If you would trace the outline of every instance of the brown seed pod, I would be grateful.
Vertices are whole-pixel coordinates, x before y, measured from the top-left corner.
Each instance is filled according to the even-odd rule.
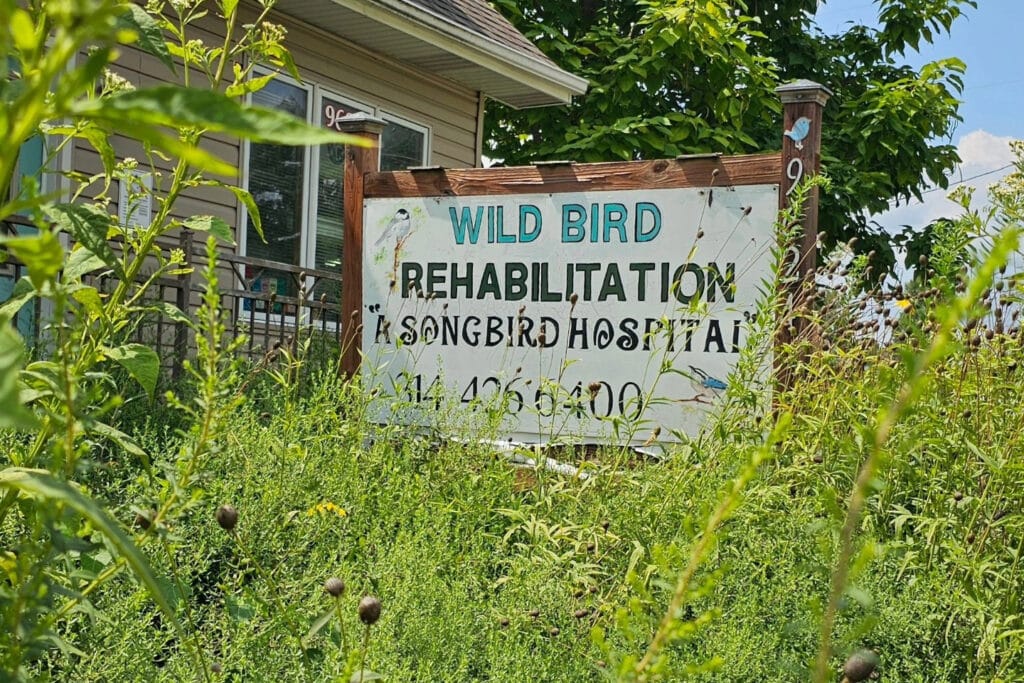
[[[499,623],[502,628],[506,628],[510,625],[510,620],[506,617],[504,617],[499,620]]]
[[[852,683],[856,683],[867,680],[878,667],[880,663],[878,655],[872,651],[867,649],[862,649],[853,653],[846,661],[844,665],[843,672],[846,679]]]
[[[331,577],[326,580],[324,584],[324,590],[333,597],[337,598],[342,596],[345,590],[345,585],[342,579],[335,577]]]
[[[154,510],[150,510],[145,512],[138,512],[135,517],[134,523],[136,527],[145,530],[149,529],[156,514]]]
[[[367,595],[362,598],[358,606],[358,614],[361,621],[368,626],[375,624],[379,619],[381,612],[381,604],[379,599],[371,595]]]
[[[536,619],[540,616],[540,611],[537,609],[533,609],[528,612],[528,614],[531,618]]]
[[[227,503],[218,507],[215,516],[218,523],[225,530],[230,531],[234,529],[237,523],[239,515],[236,509]]]
[[[589,615],[589,610],[584,608],[576,610],[573,614],[574,618],[578,619],[582,619]]]
[[[549,632],[551,636],[558,636],[560,633],[560,628],[554,626],[550,628]]]

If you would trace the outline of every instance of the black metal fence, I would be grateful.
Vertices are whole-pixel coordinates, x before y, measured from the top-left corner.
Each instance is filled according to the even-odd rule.
[[[256,361],[271,350],[312,337],[327,347],[340,348],[345,320],[341,312],[341,273],[297,266],[247,257],[221,250],[217,256],[218,289],[229,335],[245,335],[246,341],[239,351]],[[190,272],[175,276],[158,278],[151,282],[141,301],[145,312],[132,333],[133,341],[151,346],[160,355],[166,370],[175,378],[181,373],[181,361],[194,349],[190,326],[179,319],[165,304],[171,304],[191,319],[198,311],[206,285],[201,275],[207,264],[205,245],[189,231],[181,231],[176,246],[184,252]],[[21,308],[14,318],[15,325],[29,344],[45,350],[52,313],[44,302],[36,298]],[[0,247],[0,305],[11,298],[16,284],[26,273],[25,266]],[[118,281],[109,274],[88,275],[82,280],[104,294],[113,290]],[[27,222],[4,221],[3,230],[9,234],[32,228]],[[138,278],[140,284],[150,279],[151,272]]]

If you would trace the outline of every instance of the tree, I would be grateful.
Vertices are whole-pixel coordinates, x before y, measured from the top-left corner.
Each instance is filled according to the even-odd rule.
[[[957,121],[964,63],[953,58],[932,62],[917,71],[904,63],[905,54],[948,30],[974,0],[878,0],[878,28],[855,24],[839,35],[826,34],[814,22],[819,0],[653,0],[648,1],[496,0],[495,5],[560,66],[590,80],[590,90],[567,108],[514,111],[495,102],[488,105],[489,154],[509,164],[568,158],[584,161],[662,157],[695,152],[743,153],[780,148],[781,109],[773,89],[779,84],[803,77],[825,84],[834,94],[825,111],[822,147],[823,168],[833,181],[821,204],[819,223],[829,245],[857,237],[859,250],[875,252],[875,267],[889,269],[895,261],[891,240],[869,218],[893,202],[918,198],[929,183],[946,188],[946,175],[959,160],[954,146],[946,142]]]

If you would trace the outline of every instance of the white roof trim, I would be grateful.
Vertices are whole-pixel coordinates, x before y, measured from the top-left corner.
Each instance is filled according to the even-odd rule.
[[[399,0],[332,0],[336,4],[393,27],[407,34],[438,46],[448,52],[480,66],[507,75],[510,79],[551,97],[551,104],[571,102],[572,96],[586,93],[588,81],[533,55],[512,49],[496,41],[466,29],[443,16]],[[514,103],[505,102],[514,107]]]

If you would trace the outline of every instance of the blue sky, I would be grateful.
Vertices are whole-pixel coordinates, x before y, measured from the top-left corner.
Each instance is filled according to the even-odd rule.
[[[979,0],[977,9],[967,8],[965,15],[954,24],[951,35],[938,37],[933,45],[923,45],[921,54],[907,54],[907,61],[914,66],[943,57],[958,57],[968,65],[961,113],[965,119],[960,128],[965,131],[981,129],[998,136],[1024,137],[1024,37],[1021,33],[1024,22],[1024,0]],[[862,0],[827,0],[820,8],[817,16],[819,25],[828,32],[838,32],[850,21],[868,24],[877,23],[877,8],[875,3]]]
[[[958,146],[963,163],[950,179],[954,182],[962,181],[981,190],[1007,173],[1009,169],[990,173],[1012,162],[1008,140],[1024,138],[1024,0],[979,0],[977,9],[967,8],[965,14],[953,26],[951,35],[939,35],[933,44],[921,46],[921,53],[908,53],[905,60],[915,66],[944,57],[958,57],[966,63],[967,69],[960,113],[964,120],[953,133],[952,140]],[[867,0],[827,0],[820,4],[816,22],[827,32],[839,32],[849,22],[873,25],[877,20],[877,5]],[[890,230],[904,224],[921,226],[936,218],[954,213],[954,205],[944,199],[945,192],[938,191],[926,194],[924,204],[914,201],[877,219]]]

